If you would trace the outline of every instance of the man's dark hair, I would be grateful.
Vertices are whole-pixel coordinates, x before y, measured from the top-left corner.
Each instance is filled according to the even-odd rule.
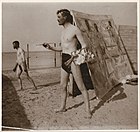
[[[72,25],[73,23],[73,16],[71,15],[69,10],[65,9],[61,9],[57,11],[57,14],[62,13],[62,16],[66,16],[66,18],[67,16],[66,21],[71,23]]]
[[[14,41],[13,44],[16,44],[19,48],[19,41]]]

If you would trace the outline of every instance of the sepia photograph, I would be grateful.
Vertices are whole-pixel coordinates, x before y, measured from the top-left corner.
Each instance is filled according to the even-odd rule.
[[[139,129],[138,118],[138,37],[138,13],[137,8],[139,7],[138,2],[52,2],[3,2],[1,3],[2,9],[2,81],[1,79],[2,86],[1,91],[2,95],[1,99],[2,119],[2,131],[58,130],[91,130],[95,131],[100,130],[131,130],[136,131]]]

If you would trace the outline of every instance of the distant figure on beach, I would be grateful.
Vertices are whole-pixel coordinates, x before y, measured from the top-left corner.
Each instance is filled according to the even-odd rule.
[[[13,70],[15,73],[16,71],[16,75],[18,79],[18,81],[20,85],[20,89],[23,90],[22,81],[21,76],[22,72],[25,72],[27,76],[27,78],[32,84],[33,82],[34,87],[33,90],[36,90],[37,88],[33,80],[29,75],[26,63],[25,55],[25,51],[21,48],[20,49],[19,42],[20,41],[15,41],[11,44],[13,44],[13,48],[17,50],[17,57],[16,64]]]
[[[82,49],[88,48],[87,47],[86,43],[85,43],[80,30],[79,29],[79,28],[73,25],[73,18],[69,10],[65,9],[62,9],[57,11],[57,19],[60,26],[61,24],[64,28],[61,35],[61,47],[53,47],[46,43],[43,44],[44,47],[54,51],[62,52],[62,58],[61,77],[61,86],[62,90],[61,101],[62,99],[60,108],[55,110],[57,112],[65,112],[66,110],[67,91],[67,87],[70,73],[72,73],[73,76],[77,85],[83,96],[84,101],[87,115],[86,117],[91,118],[92,116],[90,108],[89,97],[88,93],[83,81],[81,73],[80,66],[75,64],[72,60],[72,52],[75,52],[77,49],[78,40],[81,43]],[[71,65],[66,65],[69,63]]]

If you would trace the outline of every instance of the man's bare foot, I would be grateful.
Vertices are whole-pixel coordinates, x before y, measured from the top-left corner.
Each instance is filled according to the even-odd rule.
[[[34,87],[33,90],[37,90],[37,87]]]
[[[92,117],[92,116],[91,112],[87,112],[86,115],[86,117],[84,118],[91,119]]]
[[[91,111],[89,114],[88,112],[87,118],[91,119],[92,117]]]
[[[64,112],[66,112],[66,109],[64,108],[59,108],[61,109],[57,109],[53,110],[57,113]]]

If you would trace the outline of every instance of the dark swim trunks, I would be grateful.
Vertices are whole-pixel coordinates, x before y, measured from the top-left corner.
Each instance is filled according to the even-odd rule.
[[[71,66],[66,66],[65,63],[66,62],[71,58],[71,55],[64,53],[62,53],[62,67],[67,73],[71,73]]]

